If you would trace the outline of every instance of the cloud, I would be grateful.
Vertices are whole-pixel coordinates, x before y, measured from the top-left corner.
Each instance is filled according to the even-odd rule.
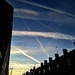
[[[10,54],[13,54],[11,55],[16,54],[22,54],[20,52],[16,50],[15,52],[15,50],[11,50]]]
[[[16,47],[12,46],[13,48],[17,50],[22,54],[27,57],[33,60],[38,63],[42,63],[40,61],[31,56],[27,54],[22,50]]]
[[[38,15],[38,12],[32,10],[26,9],[18,9],[20,8],[16,9],[15,7],[14,12],[22,14],[22,13],[25,14],[36,15],[34,16]]]
[[[16,55],[21,54],[22,54],[20,51],[15,49],[11,46],[11,50],[10,54],[14,55],[18,54]],[[24,53],[25,52],[29,53],[31,51],[27,50],[24,49]],[[21,42],[22,42],[22,41],[21,40]]]
[[[32,10],[27,9],[23,9],[17,8],[19,9],[15,8],[14,11],[14,17],[18,18],[27,19],[31,19],[35,21],[36,20],[41,20],[50,21],[62,23],[69,23],[74,24],[75,23],[75,19],[69,16],[59,13],[51,11],[49,12],[40,12],[39,10],[39,12]]]
[[[63,34],[55,32],[39,32],[27,31],[12,31],[12,35],[15,36],[38,36],[46,38],[49,38],[58,39],[71,40],[75,39],[75,37],[71,36],[72,35]]]
[[[64,12],[60,10],[49,7],[44,5],[33,2],[25,0],[16,0],[18,1],[32,5],[40,7],[46,9],[59,13],[66,15],[75,17],[75,15],[65,12]]]
[[[35,65],[36,68],[40,66],[40,64],[35,64],[37,65],[33,64],[28,63],[30,64],[21,64],[17,62],[13,61],[10,61],[9,66],[9,73],[11,73],[11,68],[13,68],[12,75],[21,75],[26,72],[29,71],[31,70],[29,69],[32,69]]]
[[[26,69],[31,68],[29,69],[33,68],[34,64],[29,64],[31,63],[27,64],[21,64],[17,62],[13,61],[10,61],[9,68],[19,69],[17,70],[22,69]],[[35,64],[39,66],[41,64]]]
[[[26,47],[22,48],[24,47],[20,47],[23,51],[24,52],[28,54],[35,55],[42,53],[41,52],[41,50],[40,47],[38,51],[37,47],[35,48],[29,47],[28,46],[26,50]],[[15,49],[11,46],[11,52],[10,53],[11,55],[15,55],[22,54],[21,52]],[[20,42],[25,42],[23,41],[22,41]],[[16,41],[15,40],[15,42],[16,42]],[[33,54],[33,52],[34,52],[34,53]]]

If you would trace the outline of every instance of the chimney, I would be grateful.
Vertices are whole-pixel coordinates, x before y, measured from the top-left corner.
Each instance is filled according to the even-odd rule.
[[[32,71],[34,70],[30,69],[30,73],[32,73]]]
[[[49,57],[49,63],[53,62],[52,61],[52,57]]]
[[[44,65],[47,65],[47,60],[44,60]]]
[[[63,49],[63,53],[65,56],[68,52],[67,51],[67,49]]]
[[[29,74],[27,70],[26,75],[28,75]]]
[[[35,71],[35,65],[33,68],[33,71]]]
[[[41,63],[41,67],[43,67],[43,63]]]
[[[59,58],[59,54],[56,53],[55,55],[55,59],[58,60]]]
[[[74,45],[75,47],[75,43],[74,41]]]

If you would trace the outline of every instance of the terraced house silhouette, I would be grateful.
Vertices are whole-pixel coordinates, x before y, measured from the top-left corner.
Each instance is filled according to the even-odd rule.
[[[75,75],[75,49],[74,49],[69,52],[68,53],[67,49],[63,49],[63,55],[59,57],[59,54],[56,53],[55,55],[55,59],[53,61],[51,57],[49,57],[49,62],[46,61],[48,60],[44,60],[44,64],[42,63],[41,62],[41,66],[35,69],[35,66],[34,68],[29,71],[31,72],[26,72],[26,74],[24,73],[23,75],[62,75],[60,74],[65,75]],[[75,42],[74,43],[75,45]]]

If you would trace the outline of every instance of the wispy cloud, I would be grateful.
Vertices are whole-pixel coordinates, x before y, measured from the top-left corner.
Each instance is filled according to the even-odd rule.
[[[26,56],[31,59],[38,63],[42,63],[40,61],[31,56],[27,54],[22,50],[13,46],[12,47],[17,50],[25,56]]]
[[[27,14],[34,15],[38,15],[38,12],[32,10],[26,9],[21,9],[17,8],[19,9],[14,9],[14,12],[18,13],[22,14],[20,13]]]
[[[35,55],[40,54],[41,53],[41,49],[39,47],[38,50],[36,46],[36,48],[29,47],[25,48],[27,47],[22,48],[24,47],[20,47],[20,49],[24,50],[22,51],[28,54]],[[13,55],[17,55],[22,54],[20,51],[15,49],[11,46],[11,50],[10,54]],[[23,42],[25,41],[20,41]],[[16,42],[16,41],[15,40],[15,42]],[[33,52],[34,52],[34,53],[33,54]]]
[[[16,54],[21,54],[19,51],[15,50],[11,50],[10,54],[13,54],[11,55]]]
[[[33,65],[35,64],[29,64],[31,63],[27,64],[21,64],[17,62],[13,61],[10,61],[9,66],[9,73],[11,73],[11,68],[13,68],[13,70],[12,75],[21,75],[26,72],[29,71],[31,70],[29,69],[32,69],[35,65],[36,68],[40,66],[39,64]]]
[[[75,39],[75,37],[71,36],[72,35],[63,34],[55,32],[39,32],[27,31],[12,31],[12,35],[15,36],[40,36],[46,38],[61,39],[70,40],[71,40]]]
[[[44,5],[33,2],[25,0],[16,0],[18,1],[32,5],[36,6],[50,10],[55,12],[67,15],[75,17],[75,15],[65,12],[64,12],[60,10],[49,7]]]
[[[39,12],[41,11],[38,12],[33,10],[25,9],[16,9],[15,7],[14,12],[14,17],[19,18],[29,19],[36,20],[41,20],[50,21],[62,23],[71,23],[71,24],[75,23],[75,19],[69,16],[56,12],[51,11],[49,12]],[[53,18],[53,16],[54,16],[54,17]]]
[[[9,68],[13,68],[12,67],[15,69],[29,69],[33,68],[34,64],[29,64],[31,63],[27,64],[21,64],[15,61],[10,61]],[[39,66],[41,64],[36,64],[35,67]]]

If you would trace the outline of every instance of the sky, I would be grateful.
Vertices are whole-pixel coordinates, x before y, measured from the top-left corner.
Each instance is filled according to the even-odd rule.
[[[74,11],[75,5],[75,0],[5,0],[9,3],[14,7],[13,22],[12,38],[11,43],[10,61],[9,69],[13,68],[13,70],[12,75],[21,75],[25,72],[28,71],[35,66],[36,67],[40,66],[40,63],[43,62],[45,61],[43,60],[48,60],[49,57],[53,57],[51,58],[55,59],[55,53],[59,53],[59,56],[63,55],[62,49],[65,48],[69,51],[68,52],[74,49],[73,41],[75,40],[75,9]]]

